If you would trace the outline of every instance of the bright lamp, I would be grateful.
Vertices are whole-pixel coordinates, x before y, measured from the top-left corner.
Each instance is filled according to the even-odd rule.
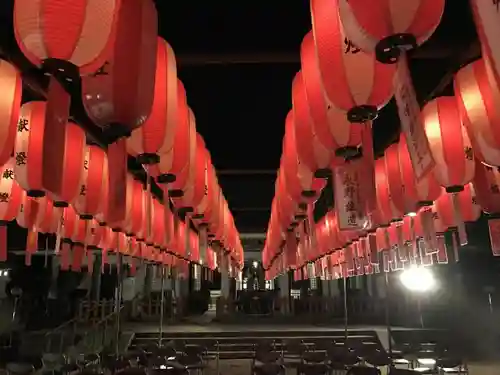
[[[434,289],[436,285],[436,281],[433,274],[429,268],[421,267],[413,267],[409,269],[404,271],[400,275],[400,280],[404,287],[411,291],[418,292],[426,292]]]

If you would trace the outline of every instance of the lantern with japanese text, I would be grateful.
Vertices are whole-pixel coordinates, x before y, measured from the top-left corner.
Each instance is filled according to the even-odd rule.
[[[92,218],[101,215],[104,220],[107,193],[108,173],[107,154],[100,148],[93,145],[87,145],[85,151],[85,156],[82,165],[82,178],[78,190],[79,194],[73,203],[75,210],[80,216],[83,219],[91,220]]]
[[[19,114],[21,103],[22,87],[21,76],[14,66],[4,60],[0,60],[0,85],[2,88],[2,99],[0,103],[0,166],[3,166],[10,159],[14,147],[17,128],[16,126],[19,119]]]
[[[104,62],[94,70],[93,74],[82,78],[82,99],[88,115],[96,124],[106,129],[110,142],[125,135],[129,135],[132,130],[142,125],[150,115],[155,91],[155,76],[157,57],[157,14],[154,4],[151,0],[138,1],[122,0],[118,9],[115,40]]]
[[[395,68],[378,62],[373,54],[362,51],[345,36],[339,16],[337,0],[314,0],[310,3],[313,29],[316,48],[318,56],[318,65],[324,85],[326,96],[333,107],[347,112],[347,116],[350,122],[361,123],[373,120],[378,115],[378,110],[386,104],[391,97],[393,89],[392,80]]]
[[[42,151],[45,126],[46,103],[39,101],[25,103],[21,108],[20,116],[18,124],[17,135],[15,149],[15,171],[16,179],[20,186],[26,191],[28,196],[33,197],[43,197],[45,194],[43,183]],[[60,173],[60,171],[50,171],[53,172]]]
[[[327,100],[322,80],[318,66],[318,60],[312,32],[309,32],[304,38],[301,45],[301,67],[307,99],[313,127],[319,141],[329,150],[341,157],[350,157],[359,153],[359,147],[361,143],[361,136],[362,126],[355,124],[351,125],[345,117],[345,113],[332,106]],[[334,164],[341,164],[341,159],[333,159]]]
[[[452,194],[455,219],[455,224],[458,228],[460,243],[463,244],[467,243],[467,238],[464,224],[462,218],[457,194],[471,181],[474,175],[474,158],[470,140],[464,127],[463,127],[456,100],[454,97],[440,97],[426,104],[422,111],[422,116],[426,133],[435,163],[434,175],[439,184],[445,188],[448,193]]]
[[[0,176],[0,262],[5,262],[7,259],[7,223],[15,219],[20,209],[22,198],[22,191],[14,178],[14,160],[11,159],[4,163],[0,171],[1,175]]]
[[[427,40],[433,33],[439,24],[444,10],[445,0],[411,0],[402,2],[387,0],[375,0],[368,3],[362,0],[338,0],[339,12],[345,34],[350,41],[356,46],[367,52],[375,52],[379,61],[390,63],[397,61],[402,51],[414,48]]]
[[[455,94],[457,98],[462,120],[470,138],[474,151],[475,157],[487,164],[500,167],[500,131],[496,125],[500,120],[500,91],[497,85],[491,77],[491,72],[488,65],[484,59],[480,59],[462,68],[455,76]]]
[[[500,256],[500,221],[499,217],[500,211],[500,173],[497,168],[494,168],[483,164],[476,159],[475,174],[472,184],[473,184],[476,195],[477,202],[484,212],[488,214],[488,225],[489,229],[492,253],[496,256]]]

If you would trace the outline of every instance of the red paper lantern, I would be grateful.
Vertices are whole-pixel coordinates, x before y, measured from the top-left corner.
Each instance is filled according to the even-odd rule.
[[[411,0],[402,2],[389,0],[375,0],[368,3],[363,0],[338,0],[339,6],[339,12],[345,34],[357,47],[369,52],[376,51],[376,56],[379,61],[391,63],[396,61],[403,50],[416,47],[427,40],[438,26],[444,11],[445,0]]]
[[[14,147],[17,128],[16,126],[18,122],[21,102],[22,88],[22,83],[20,75],[14,66],[5,61],[0,60],[0,81],[2,89],[2,98],[0,101],[0,166],[3,166],[10,159]]]
[[[22,200],[22,191],[14,178],[14,160],[10,158],[3,166],[0,171],[1,175],[0,176],[0,262],[5,262],[7,259],[7,223],[15,219],[20,209]]]
[[[500,121],[500,91],[497,85],[491,76],[491,71],[483,58],[468,65],[460,70],[455,77],[455,93],[457,97],[462,120],[470,138],[476,158],[487,164],[495,166],[500,166],[500,131],[497,125]]]
[[[64,148],[62,170],[62,174],[57,174],[52,175],[49,173],[43,173],[43,184],[46,190],[51,193],[51,197],[54,201],[55,206],[64,207],[73,202],[81,193],[82,169],[85,159],[85,150],[86,140],[85,133],[78,125],[71,123],[67,123],[66,126]],[[45,135],[50,137],[50,133]]]
[[[461,212],[463,222],[473,222],[479,219],[481,212],[481,208],[478,204],[475,196],[475,192],[472,184],[465,185],[463,190],[456,194],[460,212]],[[443,194],[435,203],[438,216],[445,228],[449,229],[457,226],[454,213],[455,209],[453,200],[449,195]]]
[[[322,144],[338,156],[344,157],[358,154],[358,148],[361,143],[361,136],[362,126],[348,122],[344,112],[339,110],[329,102],[327,98],[318,66],[318,60],[312,32],[309,32],[304,38],[301,45],[301,66],[306,94],[315,133]],[[333,163],[340,164],[343,160],[337,159]]]
[[[458,227],[461,245],[467,242],[465,229],[461,216],[460,207],[457,201],[457,193],[463,190],[464,186],[468,184],[472,179],[474,175],[474,158],[470,140],[465,129],[462,124],[456,100],[454,97],[440,97],[426,104],[422,111],[422,117],[431,152],[435,161],[434,175],[439,184],[445,188],[448,193],[451,193],[455,202],[453,206],[455,209],[455,220]]]
[[[27,192],[28,196],[37,197],[41,197],[45,195],[45,183],[44,174],[49,171],[44,169],[43,160],[43,142],[46,124],[47,114],[47,103],[39,101],[25,103],[21,108],[17,130],[17,134],[15,148],[15,171],[16,179],[20,186]],[[56,169],[50,169],[50,176],[56,180],[61,182],[62,176],[62,170]],[[60,150],[54,150],[55,153]]]
[[[26,249],[26,264],[29,265],[31,261],[31,255],[38,250],[38,234],[46,216],[47,208],[47,197],[35,198],[30,197],[25,193],[23,191],[20,209],[16,217],[18,225],[28,230]]]
[[[160,155],[160,162],[149,167],[150,174],[157,178],[158,183],[163,184],[170,184],[175,182],[180,186],[185,186],[188,176],[188,166],[190,148],[189,148],[191,140],[190,135],[190,120],[189,109],[187,104],[186,93],[183,84],[178,79],[177,84],[177,103],[178,107],[177,114],[178,121],[175,130],[175,134],[174,145],[171,151],[164,154]]]
[[[401,220],[403,217],[403,212],[399,210],[394,203],[389,188],[388,176],[386,171],[384,158],[376,159],[375,166],[375,174],[376,190],[378,207],[378,211],[380,215],[381,225],[387,225],[395,220]]]
[[[418,207],[418,203],[415,195],[409,194],[406,191],[407,187],[403,180],[402,172],[403,168],[400,156],[400,145],[396,143],[389,146],[385,151],[383,160],[385,161],[385,174],[387,178],[389,192],[392,202],[398,211],[407,214],[416,214]]]
[[[288,190],[293,199],[297,202],[315,200],[324,186],[324,180],[316,179],[311,170],[298,159],[296,148],[297,148],[297,142],[294,127],[294,118],[291,110],[287,116],[285,126],[285,135],[283,141],[282,168],[284,168],[284,172],[286,176]]]
[[[16,0],[14,10],[14,29],[17,42],[24,55],[34,64],[39,66],[44,62],[67,62],[77,67],[81,75],[93,73],[104,64],[115,41],[115,35],[119,11],[127,1],[118,0],[103,3],[89,0],[81,0],[69,2],[58,0],[47,0],[35,2],[28,0]],[[68,68],[67,64],[59,64],[60,67]]]
[[[500,48],[497,41],[498,36],[500,32],[499,16],[500,12],[498,6],[498,2],[485,0],[472,0],[470,3],[472,8],[478,34],[482,48],[482,54],[491,70],[492,75],[490,83],[493,86],[498,86],[500,82]]]
[[[138,158],[139,163],[144,164],[154,164],[159,162],[159,155],[167,153],[171,151],[174,144],[177,122],[178,101],[177,84],[177,71],[175,55],[170,45],[162,39],[158,38],[157,43],[156,72],[153,102],[151,112],[149,116],[142,126],[134,131],[128,141],[129,147]]]
[[[300,140],[296,146],[299,159],[313,172],[315,176],[319,178],[326,177],[331,174],[330,167],[331,153],[319,142],[314,131],[305,89],[302,73],[299,71],[293,80],[292,89],[293,114],[296,139]]]
[[[416,202],[418,208],[432,205],[435,200],[440,196],[442,189],[435,178],[433,173],[429,173],[424,177],[417,181],[408,149],[406,139],[403,134],[401,134],[399,144],[398,151],[402,184],[404,187],[404,194],[411,200]]]
[[[106,129],[111,141],[128,134],[134,129],[142,125],[150,115],[155,91],[155,80],[157,49],[157,13],[153,1],[149,0],[138,1],[122,0],[118,9],[116,29],[116,38],[109,53],[106,57],[106,62],[90,75],[82,78],[82,99],[87,113],[94,123]]]
[[[346,37],[339,17],[337,0],[312,0],[311,5],[311,17],[320,71],[326,94],[330,103],[337,108],[347,112],[347,116],[350,122],[361,123],[375,119],[379,109],[385,105],[391,97],[393,92],[393,83],[394,67],[377,62],[374,55],[362,51]]]
[[[142,183],[133,179],[129,179],[131,193],[128,220],[123,229],[127,236],[138,236],[146,225],[147,228],[147,221],[152,219],[147,217],[148,212],[146,212],[147,200],[151,198],[147,192],[143,188]]]
[[[472,183],[475,191],[477,200],[483,211],[489,214],[496,214],[500,213],[500,173],[497,168],[494,168],[487,166],[476,160],[475,175]]]
[[[90,219],[99,216],[100,222],[104,221],[105,210],[107,201],[108,179],[108,169],[107,156],[105,152],[97,146],[90,145],[85,148],[85,157],[82,165],[83,169],[82,178],[78,188],[79,194],[73,203],[76,212],[84,219]]]

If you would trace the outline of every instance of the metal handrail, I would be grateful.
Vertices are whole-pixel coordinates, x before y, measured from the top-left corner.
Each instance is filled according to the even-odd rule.
[[[60,341],[59,346],[59,353],[62,353],[64,344],[64,332],[67,328],[72,327],[73,329],[72,335],[73,341],[76,334],[76,326],[78,322],[82,321],[81,306],[87,301],[83,301],[80,305],[77,314],[77,316],[61,324],[53,329],[49,331],[43,336],[46,341],[46,352],[50,352],[52,344],[52,339],[55,334],[61,333]],[[88,316],[91,316],[91,313],[98,310],[101,305],[100,303],[97,303],[88,310]]]

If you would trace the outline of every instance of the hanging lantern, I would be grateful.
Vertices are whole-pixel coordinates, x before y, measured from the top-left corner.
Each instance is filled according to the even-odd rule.
[[[472,183],[476,194],[477,203],[488,216],[488,223],[490,238],[492,253],[496,256],[500,256],[500,221],[499,217],[500,211],[500,173],[497,168],[493,168],[485,165],[476,159],[475,175]]]
[[[14,178],[14,160],[10,158],[3,166],[1,170],[0,181],[0,262],[4,262],[7,261],[8,250],[7,245],[7,223],[15,219],[20,209],[22,200],[22,191]]]
[[[460,242],[462,245],[467,243],[467,238],[464,224],[462,219],[457,195],[472,179],[474,175],[474,158],[470,140],[460,118],[457,104],[455,97],[440,97],[428,103],[422,110],[422,116],[431,151],[436,164],[434,171],[434,175],[439,184],[445,188],[447,193],[451,194],[454,202],[453,206],[455,210],[455,223],[458,228]]]
[[[117,20],[122,1],[113,1],[103,4],[88,0],[84,0],[70,3],[59,0],[47,0],[35,3],[29,0],[16,0],[14,8],[14,28],[16,40],[22,52],[34,65],[47,67],[48,66],[65,71],[68,76],[77,69],[76,74],[86,75],[94,72],[104,64],[113,46]]]
[[[156,71],[153,102],[151,112],[142,126],[134,131],[128,141],[129,146],[137,157],[139,163],[144,164],[155,164],[159,162],[159,155],[170,152],[174,144],[177,122],[178,101],[177,74],[177,70],[175,56],[174,52],[169,44],[161,38],[157,38]]]
[[[339,17],[337,0],[312,0],[311,4],[311,16],[318,61],[325,92],[329,102],[336,108],[347,112],[347,117],[350,122],[357,123],[363,123],[377,118],[378,110],[388,102],[392,95],[393,89],[392,80],[394,73],[394,67],[377,62],[374,55],[363,51],[354,44],[346,37]]]
[[[101,215],[102,222],[104,222],[103,218],[105,210],[105,204],[107,200],[108,166],[106,153],[100,148],[89,144],[85,149],[85,156],[82,165],[82,176],[78,190],[79,194],[73,203],[75,210],[80,216],[80,218],[90,220],[96,216]]]
[[[111,142],[123,136],[129,135],[132,130],[144,124],[151,112],[155,87],[155,80],[157,49],[157,14],[154,4],[151,0],[138,1],[123,0],[118,8],[116,30],[116,38],[103,64],[90,75],[82,78],[82,99],[87,113],[94,123],[106,129],[108,138]]]
[[[454,205],[457,204],[461,213],[463,222],[473,222],[478,220],[481,213],[481,208],[478,203],[475,194],[474,188],[472,184],[466,184],[460,192],[451,197],[447,194],[444,194],[435,202],[436,210],[438,217],[444,228],[449,229],[457,226],[455,218],[455,209]]]
[[[378,211],[380,215],[381,225],[387,225],[394,221],[401,221],[403,217],[403,212],[399,210],[394,203],[389,188],[388,176],[386,171],[384,158],[376,159],[375,166],[376,194],[377,194]]]
[[[43,142],[45,130],[45,124],[47,105],[45,102],[37,101],[25,103],[21,108],[17,131],[15,147],[15,171],[16,179],[19,184],[27,193],[28,197],[45,197],[44,174],[47,170],[43,168]],[[62,179],[62,170],[54,168],[50,170],[51,177],[59,181]]]
[[[63,164],[62,165],[62,174],[42,173],[44,187],[50,193],[56,207],[65,207],[79,196],[81,184],[84,161],[85,161],[85,148],[86,140],[85,133],[78,125],[69,122],[66,127],[64,147],[62,155]],[[50,138],[50,134],[45,135]]]
[[[319,141],[329,150],[337,156],[349,158],[358,154],[361,141],[361,136],[362,126],[357,124],[350,124],[347,120],[344,112],[339,110],[328,102],[318,66],[318,61],[313,34],[310,31],[304,38],[301,45],[301,66],[307,100],[312,121],[312,125]],[[341,165],[342,159],[338,159],[333,163]]]
[[[2,99],[0,103],[0,167],[8,162],[12,154],[14,147],[17,128],[16,126],[18,122],[21,103],[22,87],[21,77],[16,68],[6,61],[0,60],[0,85],[2,88]]]
[[[414,48],[427,40],[433,33],[439,24],[444,10],[445,0],[411,0],[402,2],[387,0],[375,0],[367,3],[363,0],[338,0],[339,12],[345,34],[349,40],[364,51],[376,53],[377,60],[387,63],[396,62],[402,51]]]
[[[397,142],[388,147],[385,151],[383,160],[385,161],[385,174],[387,178],[389,194],[392,202],[398,211],[407,214],[415,214],[417,211],[417,201],[414,195],[407,194],[406,191],[407,187],[404,183],[402,176],[402,168],[400,155],[400,146]]]
[[[500,132],[497,126],[500,120],[500,91],[491,76],[491,72],[487,64],[484,59],[480,59],[462,68],[455,76],[455,92],[458,102],[461,118],[470,138],[476,158],[489,165],[500,167]]]
[[[492,74],[490,84],[497,87],[500,82],[500,48],[497,42],[497,38],[500,32],[500,26],[499,21],[500,9],[496,0],[474,0],[470,1],[478,34],[482,49],[482,55],[485,59]]]
[[[185,89],[181,81],[177,80],[177,117],[178,121],[175,130],[175,134],[174,145],[171,151],[165,154],[160,155],[160,162],[149,167],[151,175],[156,177],[158,184],[171,184],[174,182],[181,186],[185,185],[188,175],[188,170],[187,166],[189,158],[190,132],[190,121]],[[167,187],[163,190],[168,192]]]
[[[294,79],[292,85],[292,98],[293,108],[294,126],[296,137],[299,141],[296,146],[299,159],[312,171],[317,178],[325,178],[331,175],[330,165],[331,155],[330,151],[324,147],[317,139],[312,123],[302,74],[299,70]]]
[[[47,201],[47,197],[39,198],[35,198],[29,197],[25,192],[23,194],[20,208],[16,218],[18,225],[28,230],[26,248],[26,256],[25,261],[27,266],[31,264],[31,255],[35,253],[38,249],[38,234],[41,226],[45,218]]]

